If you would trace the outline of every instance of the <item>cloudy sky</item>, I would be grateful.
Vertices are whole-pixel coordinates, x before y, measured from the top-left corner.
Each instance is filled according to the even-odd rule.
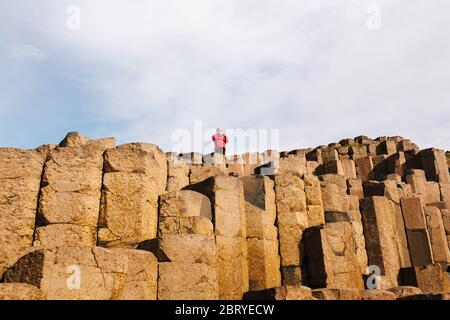
[[[168,151],[176,148],[174,138],[181,132],[192,132],[196,121],[200,121],[203,129],[216,128],[250,130],[279,130],[279,149],[283,150],[320,145],[363,134],[375,137],[382,135],[400,135],[411,138],[422,147],[434,146],[450,150],[450,0],[311,0],[307,1],[291,0],[82,0],[0,0],[0,145],[27,148],[60,141],[67,131],[79,131],[92,138],[115,136],[119,143],[145,141],[158,144]]]

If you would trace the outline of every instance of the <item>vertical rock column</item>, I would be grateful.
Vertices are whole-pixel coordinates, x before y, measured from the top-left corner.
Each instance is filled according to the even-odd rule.
[[[301,274],[302,256],[301,241],[303,232],[309,225],[307,210],[305,188],[304,182],[298,176],[291,174],[279,174],[275,176],[275,188],[277,211],[277,222],[280,250],[283,285],[297,285],[301,283]]]
[[[433,258],[429,234],[427,228],[427,226],[423,209],[423,203],[421,198],[402,198],[401,203],[406,231],[411,258],[412,266],[419,266],[431,264],[433,263]]]
[[[262,176],[248,176],[241,179],[244,187],[247,237],[249,275],[249,288],[251,291],[260,290],[277,287],[281,286],[280,259],[278,252],[279,245],[277,235],[277,229],[275,225],[276,215],[276,207],[275,200],[274,183],[270,178]]]
[[[387,181],[380,182],[372,181],[364,183],[364,193],[366,197],[377,196],[386,197],[392,207],[395,220],[396,233],[395,240],[397,248],[401,266],[403,268],[411,266],[411,262],[407,240],[405,226],[402,211],[400,204],[400,196],[396,181],[392,180],[385,180]]]
[[[448,245],[444,226],[441,211],[438,207],[426,206],[424,209],[428,232],[430,237],[430,242],[432,250],[434,261],[437,263],[450,263],[450,253]]]
[[[351,288],[362,289],[364,288],[361,268],[358,262],[355,251],[352,226],[347,222],[342,221],[327,224],[323,226],[319,227],[308,228],[304,233],[305,259],[306,259],[308,279],[307,280],[308,286],[312,288]]]
[[[381,272],[381,289],[385,289],[397,286],[397,279],[400,268],[400,260],[398,254],[396,242],[395,218],[393,210],[388,199],[384,197],[375,196],[364,198],[361,202],[361,211],[368,258],[368,264],[378,266]]]
[[[207,196],[211,200],[214,226],[214,232],[217,246],[218,258],[218,272],[219,294],[219,299],[231,300],[242,299],[244,292],[247,292],[249,287],[247,254],[246,227],[246,220],[244,202],[244,193],[242,181],[235,177],[219,176],[215,176],[207,179],[199,183],[189,186],[190,190],[197,191]]]
[[[32,246],[34,233],[39,191],[45,156],[35,151],[25,151],[14,149],[1,148],[0,151],[0,279],[5,270],[9,267]]]
[[[421,161],[422,166],[426,174],[427,180],[432,181],[443,183],[450,183],[450,176],[446,156],[444,152],[440,150],[432,148],[433,149],[429,149],[423,150],[418,155]]]
[[[218,259],[211,214],[211,202],[206,196],[194,191],[184,190],[165,194],[161,196],[160,205],[160,217],[158,225],[158,238],[155,243],[156,247],[152,250],[159,259],[158,294],[158,300],[201,300],[205,299],[212,300],[219,298],[218,277]]]
[[[166,190],[167,170],[166,157],[156,145],[139,143],[123,145],[105,152],[105,162],[100,217],[99,221],[98,240],[99,245],[107,247],[132,247],[145,240],[156,238],[158,215],[158,196]]]
[[[170,153],[166,154],[167,159],[168,171],[167,188],[167,192],[171,192],[175,191],[180,190],[189,184],[189,166],[185,164],[182,158],[177,155]]]
[[[103,153],[106,148],[113,147],[115,143],[114,139],[108,139],[75,143],[69,134],[59,147],[49,152],[44,170],[38,212],[38,220],[39,226],[36,230],[34,246],[55,247],[75,243],[80,245],[91,246],[95,245],[97,240],[97,229],[100,204],[103,169]]]

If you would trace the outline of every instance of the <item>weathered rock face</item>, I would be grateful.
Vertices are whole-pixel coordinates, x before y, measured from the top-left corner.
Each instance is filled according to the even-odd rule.
[[[58,248],[38,250],[31,252],[19,259],[15,265],[5,273],[5,282],[10,283],[24,283],[36,286],[41,289],[49,300],[76,300],[89,299],[100,300],[119,299],[125,287],[128,269],[128,258],[120,253],[96,247],[67,246]]]
[[[301,273],[302,253],[301,242],[303,231],[309,227],[309,223],[307,211],[305,187],[304,182],[298,176],[283,174],[275,175],[275,188],[277,212],[277,219],[278,235],[280,248],[281,264],[283,276],[283,285],[296,285],[301,283]]]
[[[423,208],[423,203],[420,198],[403,198],[401,202],[406,231],[410,252],[412,266],[420,266],[434,263],[433,256]]]
[[[350,223],[346,222],[329,223],[322,227],[308,228],[304,234],[304,238],[307,268],[308,277],[307,282],[311,288],[349,288],[362,289],[364,288],[361,269],[356,254],[356,250],[354,246],[353,233]]]
[[[214,232],[217,248],[218,260],[217,273],[219,296],[220,299],[242,299],[244,292],[248,291],[249,286],[247,244],[246,220],[244,190],[242,181],[235,177],[215,176],[196,184],[190,185],[189,189],[199,192],[206,196],[210,199],[212,206],[212,213],[214,225]]]
[[[9,267],[32,246],[35,226],[36,212],[40,185],[45,156],[37,152],[2,148],[0,151],[0,279],[7,267]]]
[[[45,300],[45,295],[36,287],[32,285],[19,283],[4,283],[0,285],[0,300]]]
[[[218,299],[219,295],[218,268],[218,251],[213,229],[211,203],[208,197],[198,192],[187,190],[183,190],[162,195],[160,202],[160,215],[158,231],[158,238],[154,245],[153,251],[159,259],[158,300],[184,299],[202,299],[211,300]]]
[[[384,281],[380,281],[380,289],[394,287],[398,286],[397,278],[400,267],[400,261],[395,240],[396,236],[394,212],[387,198],[381,197],[368,197],[361,201],[361,211],[368,258],[368,264],[378,266],[380,269]]]
[[[105,151],[105,172],[103,178],[102,198],[100,211],[98,240],[99,244],[107,247],[132,246],[146,240],[156,237],[158,214],[158,196],[165,192],[167,176],[167,164],[165,156],[155,145],[141,143],[124,145]]]
[[[44,145],[33,150],[0,149],[0,299],[121,299],[125,300],[210,299],[341,300],[449,299],[450,229],[450,154],[436,149],[421,150],[411,141],[398,136],[373,139],[363,136],[313,148],[279,152],[274,150],[225,157],[217,154],[183,153],[165,153],[156,146],[148,143],[131,143],[116,147],[114,138],[92,140],[72,131],[58,144]]]
[[[115,146],[114,139],[90,140],[74,135],[69,134],[58,148],[49,151],[42,178],[42,186],[40,192],[38,215],[39,230],[37,230],[34,246],[55,246],[78,243],[90,246],[96,245],[97,241],[96,229],[98,224],[103,173],[103,153],[106,148]],[[80,242],[71,242],[76,239]]]
[[[267,177],[261,176],[247,176],[242,179],[244,189],[248,255],[249,285],[250,290],[259,290],[281,286],[280,259],[278,252],[279,245],[277,237],[277,229],[275,225],[276,213],[274,182]]]

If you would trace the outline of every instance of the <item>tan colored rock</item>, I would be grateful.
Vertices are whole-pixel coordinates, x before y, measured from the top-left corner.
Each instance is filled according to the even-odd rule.
[[[140,250],[128,249],[114,249],[114,251],[120,253],[128,258],[128,269],[123,290],[119,298],[121,300],[156,300],[157,296],[158,265],[156,257],[152,253]]]
[[[352,195],[358,196],[359,199],[363,199],[364,197],[364,195],[362,181],[361,179],[348,179],[347,182],[347,189],[349,194]]]
[[[85,226],[80,226],[72,224],[53,224],[42,227],[38,227],[35,232],[33,246],[38,247],[61,247],[70,244],[75,244],[83,246],[95,246],[97,242],[97,230],[95,227]]]
[[[401,204],[403,215],[410,253],[412,266],[419,266],[433,263],[433,258],[430,240],[424,213],[423,208],[423,201],[419,198],[401,198]]]
[[[242,299],[244,292],[248,291],[249,287],[249,278],[247,250],[247,242],[245,238],[241,237],[232,237],[216,235],[216,241],[219,261],[218,268],[219,298],[225,300],[238,300]]]
[[[39,287],[49,300],[107,300],[120,298],[125,286],[128,267],[128,261],[127,257],[117,252],[97,247],[66,246],[65,247],[37,250],[29,253],[18,260],[14,266],[5,273],[4,281],[8,283],[26,283]]]
[[[123,172],[124,173],[137,173],[144,174],[152,184],[157,194],[161,194],[165,192],[167,179],[167,161],[166,156],[158,146],[148,143],[131,143],[127,144],[121,145],[114,149],[109,149],[105,154],[105,173]]]
[[[177,156],[168,156],[168,167],[167,188],[167,192],[171,192],[180,190],[189,184],[189,166],[183,163],[181,159]]]
[[[307,287],[299,285],[288,285],[280,287],[272,288],[263,290],[247,292],[244,297],[244,300],[297,300],[295,301],[304,300],[313,300],[312,293],[311,289]]]
[[[353,239],[353,232],[350,223],[346,222],[336,222],[320,227],[316,227],[307,229],[303,236],[305,248],[308,278],[307,282],[311,288],[351,288],[362,289],[364,286],[362,277],[361,268],[356,257]]]
[[[320,300],[361,300],[361,290],[357,289],[338,289],[325,288],[321,289],[318,289],[312,290],[312,294],[315,299]]]
[[[74,147],[58,148],[50,152],[47,158],[43,175],[43,186],[41,190],[38,213],[41,220],[48,224],[74,224],[82,226],[89,226],[93,227],[97,226],[98,220],[101,190],[103,171],[103,149],[91,146],[83,146],[81,147]]]
[[[372,172],[374,169],[374,164],[371,157],[361,157],[363,158],[354,159],[355,161],[356,169],[358,178],[359,178],[363,181],[368,181]]]
[[[208,265],[199,263],[194,264],[178,262],[172,262],[168,263],[159,263],[158,286],[158,300],[216,300],[220,298],[219,293],[217,269]]]
[[[140,143],[123,145],[105,152],[105,173],[103,179],[102,197],[99,224],[100,228],[98,238],[99,244],[108,247],[126,247],[133,246],[137,243],[156,237],[158,213],[158,196],[166,190],[167,164],[166,157],[159,148],[151,144]]]
[[[28,284],[18,283],[0,283],[0,300],[45,300],[45,295],[36,287]]]
[[[445,231],[442,218],[441,210],[435,207],[426,206],[424,209],[428,232],[430,237],[430,242],[433,254],[433,258],[436,263],[450,263],[450,251],[448,245]]]
[[[396,294],[392,292],[387,290],[374,289],[372,290],[366,290],[362,291],[361,300],[396,300]]]
[[[425,293],[431,293],[436,294],[444,292],[450,292],[450,274],[448,271],[448,264],[437,264],[433,264],[402,269],[401,275],[402,281],[405,285],[418,287]]]
[[[304,189],[304,182],[298,177],[294,175],[280,174],[275,176],[275,186],[276,196],[277,212],[306,212],[306,195]]]
[[[349,208],[349,200],[346,193],[342,192],[342,188],[341,188],[336,184],[332,183],[328,183],[322,180],[321,186],[322,196],[325,215],[329,212],[330,213],[338,212],[340,213],[344,213],[348,212]]]
[[[346,173],[345,173],[342,161],[341,160],[337,160],[335,161],[329,162],[323,165],[323,173],[326,174],[334,174],[342,176],[345,176]]]
[[[443,183],[450,183],[450,176],[448,167],[447,162],[447,158],[444,152],[440,150],[432,148],[430,149],[422,150],[419,154],[421,161],[423,167],[426,174],[427,180],[432,181]]]
[[[156,237],[158,213],[157,194],[154,189],[153,185],[144,174],[137,173],[116,172],[105,174],[103,181],[103,193],[99,224],[100,228],[98,238],[99,244],[109,247],[128,246]]]
[[[306,166],[306,159],[305,155],[303,155],[289,154],[288,156],[284,157],[280,157],[279,162],[279,167],[276,173],[281,175],[282,174],[288,174],[295,175],[299,177],[301,177],[305,174],[307,173]]]
[[[62,147],[77,147],[85,145],[90,139],[84,136],[83,136],[78,132],[69,132],[64,139],[60,142],[59,146]]]
[[[199,192],[207,196],[210,200],[212,204],[212,214],[214,218],[214,232],[216,239],[217,249],[219,261],[218,269],[219,298],[227,300],[232,299],[242,299],[244,292],[248,291],[249,281],[248,275],[246,218],[245,207],[245,200],[243,184],[241,180],[235,177],[216,176],[205,180],[197,184],[190,185],[189,189]]]
[[[267,177],[261,176],[248,176],[241,179],[244,187],[245,205],[247,233],[248,260],[249,270],[249,286],[250,290],[259,290],[281,286],[280,261],[278,249],[277,229],[275,225],[276,213],[274,185],[273,181]]]
[[[443,201],[445,205],[446,208],[444,209],[450,209],[450,183],[444,184],[445,183],[440,183],[439,185],[441,197],[441,201]]]
[[[354,161],[359,160],[359,159],[367,157],[367,149],[365,146],[361,146],[361,145],[359,146],[351,146],[349,152],[349,153]]]
[[[292,175],[283,174],[275,176],[275,190],[277,206],[277,222],[281,261],[283,273],[283,285],[293,285],[298,284],[299,277],[301,273],[300,268],[302,261],[302,251],[300,246],[303,230],[309,227],[309,218],[307,213],[306,196],[304,189],[304,183],[299,177]],[[289,272],[285,275],[286,271],[286,267],[290,267]]]
[[[158,235],[163,236],[168,234],[179,235],[191,234],[210,235],[214,234],[212,222],[208,218],[200,217],[162,217],[159,219],[158,230]]]
[[[215,267],[217,266],[217,251],[215,239],[213,235],[207,235],[197,234],[166,234],[157,240],[157,249],[156,254],[159,258],[160,261],[169,262],[198,263],[209,265]]]
[[[189,176],[190,180],[190,184],[193,184],[198,183],[207,179],[208,178],[218,176],[227,176],[228,174],[227,170],[221,167],[219,167],[207,164],[202,164],[204,165],[191,165],[190,168],[190,174]]]
[[[380,143],[377,149],[378,153],[378,155],[391,155],[397,153],[396,144],[394,141],[390,141],[388,140]]]
[[[356,166],[354,160],[348,159],[343,159],[341,160],[343,169],[344,176],[348,179],[356,179],[357,177]]]
[[[359,207],[359,201],[358,196],[353,196],[349,195],[350,203],[350,209],[348,212],[350,222],[353,232],[353,238],[355,246],[355,253],[357,257],[358,262],[361,268],[361,273],[366,274],[367,273],[368,259],[366,250],[365,245],[365,239],[363,229],[362,219],[361,214]]]
[[[273,239],[247,238],[248,256],[249,282],[249,290],[260,290],[279,286],[281,285],[280,262],[280,257],[278,254],[278,239]]]
[[[388,291],[393,292],[396,296],[397,299],[415,295],[422,294],[422,290],[419,288],[411,286],[398,286],[400,287],[396,287],[388,289]]]
[[[397,234],[394,213],[392,207],[387,198],[383,197],[369,197],[361,201],[361,212],[364,230],[364,234],[366,242],[366,249],[368,257],[368,265],[377,265],[381,270],[381,275],[384,276],[380,289],[384,289],[398,286],[397,278],[400,267],[400,260],[395,239]]]
[[[318,171],[319,163],[316,161],[307,161],[306,168],[307,168],[306,173],[308,175],[317,175],[317,169]]]
[[[34,151],[25,151],[14,149],[0,148],[0,278],[8,267],[9,267],[32,246],[40,184],[44,162],[44,155]]]
[[[189,190],[182,190],[162,195],[160,201],[160,217],[203,217],[212,220],[211,202],[208,197],[198,192]]]

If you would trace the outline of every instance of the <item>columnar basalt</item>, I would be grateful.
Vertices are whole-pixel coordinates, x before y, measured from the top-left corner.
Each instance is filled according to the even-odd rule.
[[[92,140],[72,131],[58,144],[44,145],[33,150],[0,149],[0,299],[28,300],[51,299],[110,299],[133,300],[209,299],[347,300],[448,299],[450,295],[450,153],[433,148],[422,150],[410,140],[398,136],[373,138],[359,136],[312,148],[278,152],[274,150],[233,155],[163,152],[158,146],[148,143],[132,143],[116,146],[114,138]]]

